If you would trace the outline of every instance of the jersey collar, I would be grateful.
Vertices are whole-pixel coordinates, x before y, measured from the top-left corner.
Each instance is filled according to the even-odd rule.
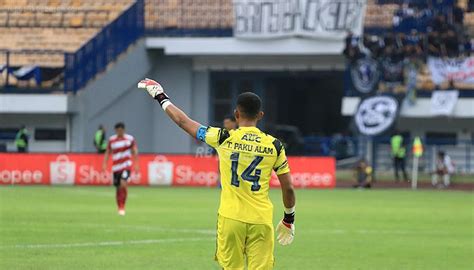
[[[260,129],[256,127],[250,126],[252,127],[240,127],[236,130],[249,131],[260,131]]]

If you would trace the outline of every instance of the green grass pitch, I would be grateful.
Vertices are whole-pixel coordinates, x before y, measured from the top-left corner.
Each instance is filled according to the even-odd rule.
[[[116,214],[113,187],[0,187],[0,269],[219,269],[213,259],[215,248],[215,225],[219,194],[219,189],[195,188],[148,188],[134,187],[130,189],[127,216],[121,217]],[[274,269],[473,269],[473,248],[474,244],[473,219],[473,193],[463,192],[392,190],[378,190],[364,191],[348,190],[297,190],[296,239],[291,246],[283,247],[276,244],[275,253],[276,261]],[[271,196],[275,206],[275,223],[281,216],[282,210],[280,190],[272,190]]]

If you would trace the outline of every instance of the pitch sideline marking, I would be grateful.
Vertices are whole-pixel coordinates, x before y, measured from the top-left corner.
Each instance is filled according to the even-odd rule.
[[[406,230],[368,230],[358,229],[354,230],[338,229],[327,230],[323,229],[320,230],[316,229],[312,229],[304,231],[308,233],[325,234],[356,234],[365,235],[369,234],[392,235],[443,235],[448,236],[454,234],[451,232],[435,231],[413,230],[414,231]]]
[[[339,229],[315,229],[303,230],[307,233],[320,234],[355,234],[366,235],[370,234],[391,235],[434,235],[432,234],[441,235],[452,235],[452,232],[435,231],[417,230],[411,230],[369,229],[371,230],[363,229]],[[138,231],[159,232],[185,233],[207,235],[216,235],[216,229],[200,229],[172,228],[137,225],[131,225],[119,224],[114,227],[119,228],[134,230]],[[72,225],[88,227],[101,228],[105,228],[106,230],[110,230],[109,225],[102,224],[84,223],[77,223]],[[0,228],[0,232],[5,229]],[[26,224],[31,225],[30,222]],[[113,231],[118,231],[114,229]]]
[[[114,241],[94,242],[74,243],[52,244],[20,244],[8,246],[0,246],[0,249],[13,248],[26,248],[33,249],[40,248],[38,249],[55,248],[69,248],[84,247],[107,246],[115,246],[130,245],[151,244],[166,243],[187,242],[189,241],[194,242],[201,241],[214,240],[214,238],[170,238],[168,239],[149,239],[141,240],[119,241]]]
[[[111,198],[113,198],[115,197],[115,193],[113,192],[96,190],[82,189],[65,189],[72,192],[69,193],[74,194],[79,194],[79,195],[83,194],[87,194],[95,196]],[[136,194],[128,194],[127,196],[130,198],[134,198],[137,197]]]
[[[115,228],[120,228],[141,231],[148,231],[163,232],[186,233],[192,233],[208,235],[216,235],[216,229],[187,229],[159,227],[148,226],[138,225],[124,225],[120,224],[118,225],[114,225]],[[68,226],[96,228],[104,228],[110,231],[110,225],[106,224],[81,223],[75,223],[73,224],[68,224]],[[28,222],[22,222],[18,224],[31,226],[32,225],[38,226],[37,224],[33,224]],[[48,229],[52,227],[58,227],[62,228],[64,225],[59,225],[53,226],[49,225],[45,225]],[[5,228],[0,228],[0,231],[5,230]],[[37,227],[34,229],[38,229]],[[116,231],[118,230],[113,230]]]

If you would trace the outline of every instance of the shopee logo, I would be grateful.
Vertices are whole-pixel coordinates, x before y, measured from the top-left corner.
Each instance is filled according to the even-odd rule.
[[[73,185],[75,178],[76,162],[70,161],[68,155],[59,155],[55,161],[50,162],[50,170],[51,184],[66,184]]]
[[[41,184],[43,179],[43,174],[41,171],[37,170],[22,170],[24,171],[18,170],[3,170],[1,171],[0,172],[0,182],[3,184],[10,184],[14,183],[23,184]]]

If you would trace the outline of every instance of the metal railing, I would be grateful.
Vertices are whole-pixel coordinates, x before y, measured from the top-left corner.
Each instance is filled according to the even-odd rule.
[[[370,161],[375,170],[382,171],[387,171],[393,169],[393,160],[391,154],[390,141],[389,137],[374,138],[362,137],[305,137],[305,155],[326,156],[334,156],[338,160],[342,160],[341,164],[345,164],[344,160],[349,159],[356,160],[363,157]],[[420,160],[419,165],[422,172],[430,173],[434,170],[438,151],[442,151],[449,155],[454,163],[455,171],[462,174],[474,174],[474,140],[461,140],[433,138],[423,140],[424,153]],[[411,153],[413,138],[404,138],[409,142],[406,146],[407,152],[406,159],[407,168],[411,167],[412,154]]]

